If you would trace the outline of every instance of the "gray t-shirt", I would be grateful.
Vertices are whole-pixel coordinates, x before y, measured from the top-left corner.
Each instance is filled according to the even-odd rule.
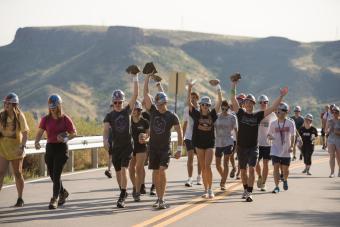
[[[335,129],[339,130],[340,128],[340,120],[336,120],[332,119],[330,120],[328,120],[329,135],[328,138],[328,144],[336,144],[336,145],[340,144],[340,136],[336,135],[334,131],[335,131]]]
[[[232,114],[228,114],[227,116],[221,115],[223,114],[218,114],[218,118],[215,122],[215,146],[218,147],[224,147],[232,145],[234,145],[234,140],[232,136],[232,131],[238,128],[237,120],[236,116]]]

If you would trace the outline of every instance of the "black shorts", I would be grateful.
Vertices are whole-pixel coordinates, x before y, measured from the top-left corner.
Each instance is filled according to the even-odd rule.
[[[132,156],[132,146],[129,146],[125,148],[113,148],[112,159],[112,163],[116,172],[120,171],[122,167],[127,168],[128,168],[130,160],[131,160]]]
[[[233,145],[228,145],[230,146],[222,147],[216,147],[215,154],[216,157],[220,158],[224,155],[231,155],[233,152]]]
[[[160,166],[168,168],[170,161],[171,152],[168,150],[155,150],[151,149],[149,153],[149,166],[148,168],[152,170],[157,170],[161,167]]]
[[[201,139],[203,140],[193,141],[193,143],[194,147],[200,149],[213,149],[215,146],[215,140],[213,139],[205,139],[207,140]]]
[[[278,163],[282,165],[289,166],[290,166],[291,158],[289,157],[285,157],[271,156],[273,165]]]
[[[249,148],[245,148],[238,146],[237,151],[238,158],[239,162],[240,169],[246,169],[248,164],[249,167],[255,167],[257,162],[258,152],[258,148],[257,146]]]
[[[195,147],[193,145],[192,141],[188,139],[186,139],[184,140],[185,144],[187,153],[189,151],[194,151],[196,154]]]
[[[136,156],[137,153],[147,153],[147,147],[145,146],[146,147],[140,146],[142,147],[134,146],[133,155],[134,156]]]
[[[271,160],[270,151],[271,147],[269,146],[259,146],[259,155],[258,160],[261,160],[263,158],[265,160]]]

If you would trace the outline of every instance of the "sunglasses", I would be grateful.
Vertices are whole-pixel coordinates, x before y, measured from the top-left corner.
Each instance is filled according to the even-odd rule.
[[[201,106],[210,107],[212,105],[203,103],[202,105],[201,103]]]
[[[278,114],[283,113],[287,113],[289,111],[283,110],[278,110],[277,112]]]
[[[116,105],[121,105],[122,103],[122,101],[114,101],[113,104]]]
[[[268,102],[266,101],[262,102],[259,102],[259,104],[268,104]]]

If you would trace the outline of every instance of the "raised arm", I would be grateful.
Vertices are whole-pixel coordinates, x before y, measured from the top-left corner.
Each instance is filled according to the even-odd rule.
[[[216,87],[218,97],[217,95],[217,101],[215,105],[215,110],[217,114],[220,110],[222,101],[222,97],[221,86],[218,84]]]
[[[236,114],[239,111],[240,107],[236,97],[236,90],[237,82],[235,81],[231,81],[231,99],[233,110]]]
[[[276,110],[281,102],[282,102],[284,96],[287,95],[288,91],[288,87],[283,87],[285,88],[280,89],[280,95],[273,103],[269,108],[264,111],[264,117],[268,116],[270,114]]]
[[[190,82],[188,82],[188,86],[187,101],[187,105],[189,109],[189,113],[190,111],[191,113],[194,106],[191,101],[191,96],[192,88],[194,84]]]
[[[152,75],[145,75],[144,86],[143,95],[144,93],[144,98],[145,106],[147,110],[150,110],[152,103],[149,93],[149,84],[150,76]]]
[[[164,92],[163,86],[162,86],[161,82],[157,82],[156,85],[159,92]]]
[[[138,97],[139,90],[138,77],[138,73],[136,74],[132,74],[133,76],[133,94],[129,102],[130,109],[134,109],[133,108]]]

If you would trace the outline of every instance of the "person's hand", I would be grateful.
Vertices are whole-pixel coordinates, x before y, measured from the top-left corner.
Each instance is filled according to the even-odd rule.
[[[41,146],[39,142],[35,142],[35,148],[36,150],[40,150]]]
[[[139,139],[139,143],[141,144],[145,144],[146,142],[146,134],[144,133],[140,133],[138,139]]]
[[[192,88],[195,84],[196,82],[195,78],[194,80],[187,80],[187,83],[188,87]]]
[[[280,96],[283,97],[288,94],[288,87],[284,87],[280,89]]]
[[[182,149],[182,145],[178,145],[177,147],[177,151],[175,155],[175,158],[178,159],[181,157]]]

